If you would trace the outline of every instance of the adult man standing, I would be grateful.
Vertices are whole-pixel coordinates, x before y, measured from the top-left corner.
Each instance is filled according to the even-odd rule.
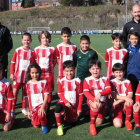
[[[10,32],[8,28],[2,25],[1,24],[0,22],[0,62],[3,66],[3,76],[7,78],[7,74],[8,60],[8,55],[9,51],[13,48],[13,43]]]
[[[129,43],[128,38],[128,34],[133,30],[137,31],[139,34],[140,36],[140,6],[137,4],[135,4],[132,8],[132,14],[133,16],[132,21],[129,22],[125,24],[123,29],[123,33],[122,33],[124,37],[123,45],[126,49],[128,47]]]

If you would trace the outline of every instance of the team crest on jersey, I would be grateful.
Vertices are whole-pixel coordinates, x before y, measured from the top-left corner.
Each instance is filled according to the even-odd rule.
[[[110,56],[113,57],[113,55]]]
[[[140,53],[140,48],[139,51]]]
[[[94,85],[91,86],[94,87]]]
[[[39,91],[42,91],[42,87],[38,88],[41,90]]]
[[[81,56],[78,57],[81,58]]]
[[[62,87],[65,88],[65,86]]]
[[[132,53],[132,51],[128,52],[131,53]]]
[[[89,58],[91,58],[91,55],[89,55]]]
[[[13,84],[14,85],[17,83],[14,81]]]
[[[134,27],[131,27],[130,30],[134,30]]]

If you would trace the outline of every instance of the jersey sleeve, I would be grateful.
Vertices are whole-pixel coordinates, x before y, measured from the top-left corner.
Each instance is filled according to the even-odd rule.
[[[111,94],[111,88],[109,80],[107,79],[105,86],[105,90],[99,93],[103,96],[107,96]]]
[[[61,82],[61,80],[59,80],[58,85],[58,96],[64,103],[65,104],[70,102],[66,100],[64,96],[64,92]]]
[[[111,89],[112,93],[113,92],[117,91],[115,90],[115,86],[112,81],[110,81]]]
[[[133,94],[133,92],[131,82],[130,82],[127,89],[127,94]]]
[[[60,56],[58,48],[56,46],[55,53],[55,57],[58,59]]]
[[[105,63],[106,67],[108,67],[109,57],[108,51],[106,49],[105,56]]]
[[[10,83],[6,90],[8,102],[8,111],[7,109],[8,113],[11,113],[12,106],[12,102],[14,98],[11,84]]]
[[[90,101],[94,102],[94,97],[89,91],[89,86],[85,78],[83,85],[83,90],[84,94],[88,100],[92,100]]]
[[[10,72],[10,74],[14,74],[15,66],[17,54],[17,52],[15,51],[11,61]]]
[[[135,98],[136,102],[140,102],[140,81],[139,83],[135,94]]]
[[[93,54],[93,59],[96,60],[98,60],[98,56],[96,51],[91,49],[94,55]]]
[[[51,92],[50,90],[49,92],[48,84],[46,80],[45,86],[43,88],[43,93],[46,94],[50,94]]]
[[[73,59],[75,67],[77,66],[77,55],[79,51],[80,50],[78,50],[74,52]]]
[[[26,84],[24,89],[23,90],[23,97],[27,97],[28,95],[27,96],[28,90],[28,84]]]
[[[36,62],[35,58],[36,60],[35,56],[35,52],[33,50],[31,53],[31,61],[30,59],[31,63]]]
[[[81,81],[80,80],[79,87],[79,99],[78,110],[82,111],[82,105],[84,97],[83,94],[83,85]]]

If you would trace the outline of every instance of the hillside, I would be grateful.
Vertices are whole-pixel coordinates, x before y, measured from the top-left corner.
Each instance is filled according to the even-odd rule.
[[[125,6],[113,5],[99,5],[101,6],[83,7],[57,7],[39,8],[17,11],[1,12],[0,17],[2,24],[8,26],[11,31],[20,30],[21,26],[23,31],[27,29],[27,27],[51,27],[51,30],[61,30],[61,28],[65,26],[69,26],[71,28],[76,30],[81,29],[83,30],[87,28],[109,29],[118,29],[118,25],[119,26],[120,30],[125,22]],[[128,14],[130,14],[131,6],[129,6],[128,9]],[[118,23],[119,20],[119,25]]]

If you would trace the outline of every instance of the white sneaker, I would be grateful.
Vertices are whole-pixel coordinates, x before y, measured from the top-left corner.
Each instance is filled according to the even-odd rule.
[[[23,115],[27,116],[28,113],[27,112],[26,108],[22,109],[22,111]]]

